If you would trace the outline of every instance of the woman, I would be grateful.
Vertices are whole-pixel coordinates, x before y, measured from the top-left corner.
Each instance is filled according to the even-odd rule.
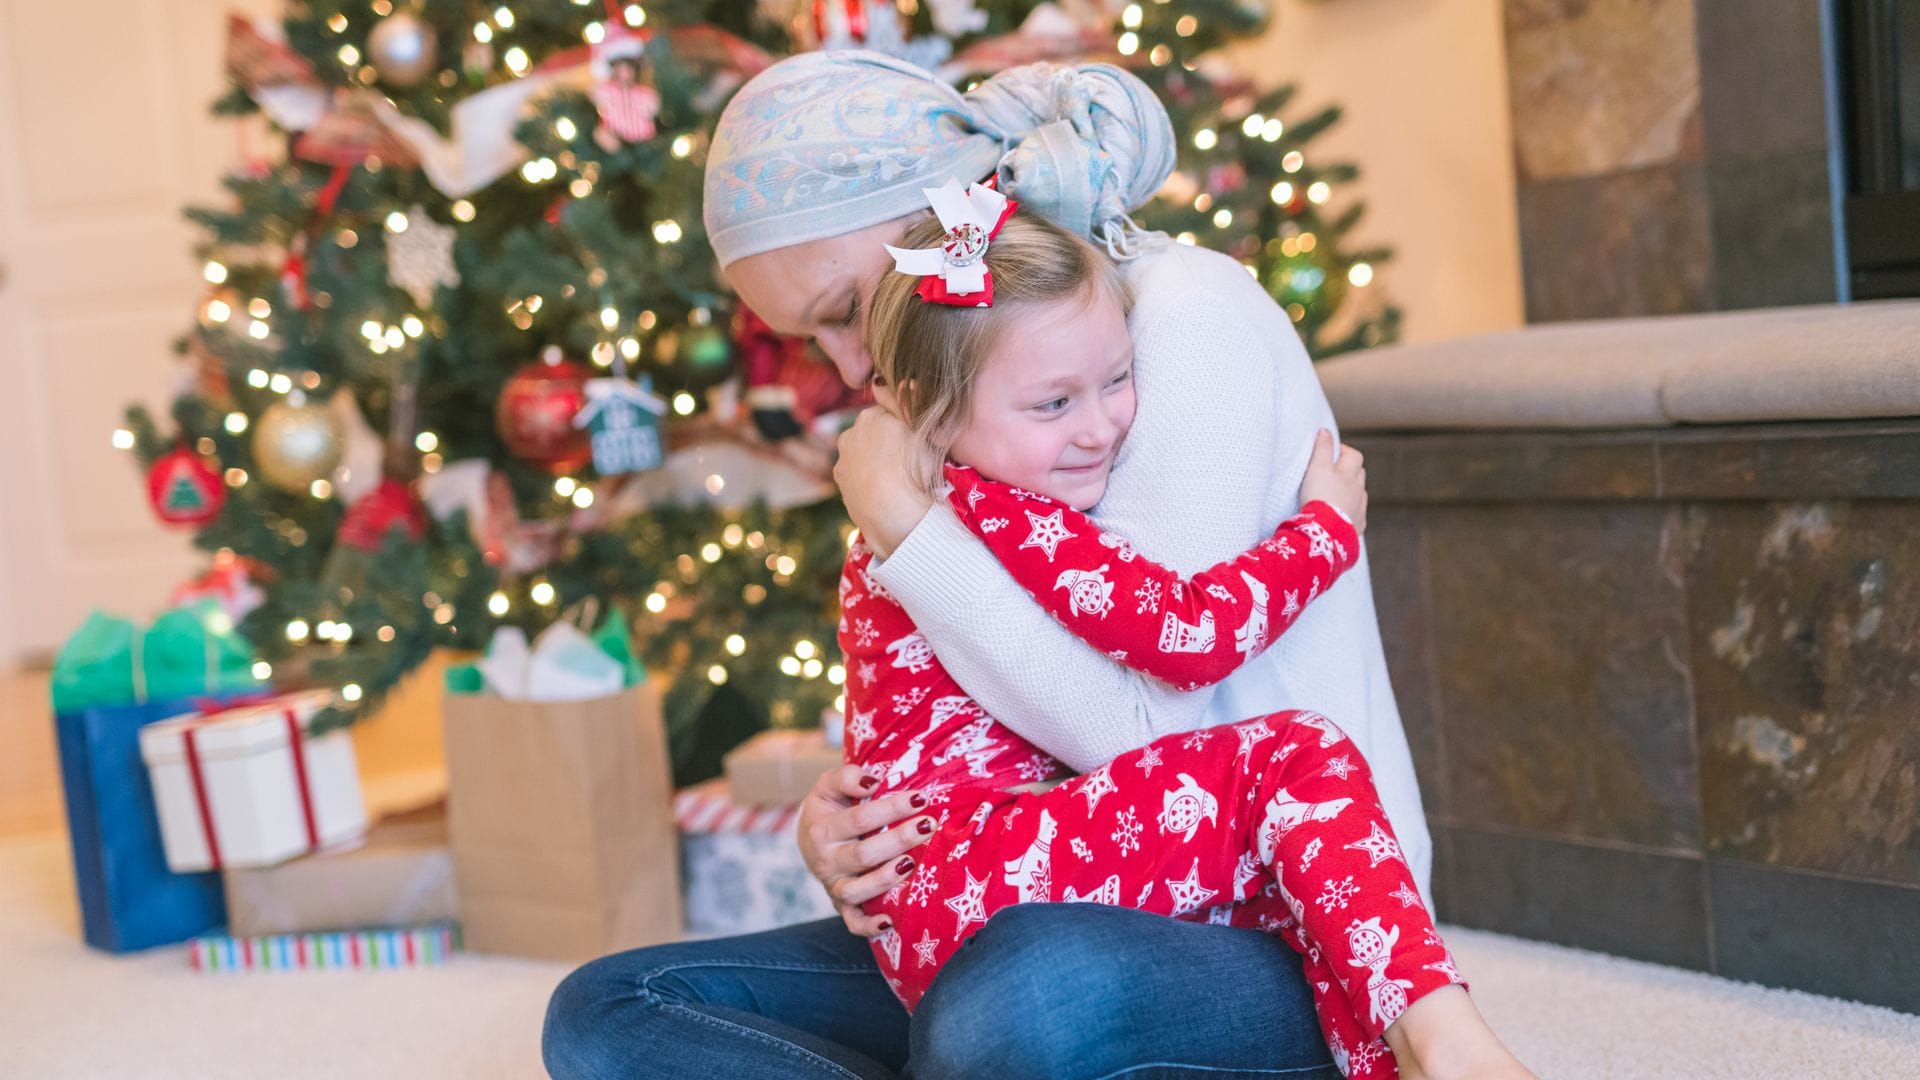
[[[1132,322],[1141,409],[1097,516],[1160,561],[1188,573],[1246,549],[1294,510],[1315,432],[1334,423],[1291,322],[1231,258],[1141,235],[1124,216],[1155,193],[1173,167],[1172,132],[1163,109],[1135,78],[1108,67],[1015,69],[963,97],[918,69],[876,54],[840,52],[787,59],[746,85],[724,114],[707,161],[706,220],[715,252],[743,300],[779,331],[814,336],[851,386],[870,380],[860,313],[891,261],[885,250],[925,211],[923,188],[992,176],[1025,206],[1104,244],[1125,263],[1137,304]],[[549,1014],[545,1052],[555,1075],[792,1076],[1136,1076],[1206,1069],[1211,1076],[1333,1075],[1313,1025],[1297,961],[1260,935],[1087,905],[1026,905],[998,914],[940,975],[909,1026],[861,939],[828,922],[735,939],[638,950],[589,964],[560,987]],[[1266,654],[1212,690],[1184,694],[1115,665],[1055,624],[946,510],[916,493],[909,433],[885,410],[869,410],[843,439],[837,476],[851,516],[883,560],[874,577],[898,598],[961,684],[1007,726],[1081,771],[1163,735],[1293,706],[1335,715],[1367,756],[1414,875],[1425,889],[1432,850],[1380,647],[1365,559]],[[856,934],[880,930],[858,907],[903,879],[903,855],[920,842],[923,800],[906,791],[867,804],[857,768],[823,777],[801,814],[801,848]]]

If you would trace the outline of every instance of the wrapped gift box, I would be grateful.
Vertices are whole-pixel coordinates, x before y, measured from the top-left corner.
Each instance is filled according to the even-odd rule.
[[[685,882],[687,931],[701,936],[746,933],[832,916],[834,912],[830,898],[805,867],[793,835],[799,807],[759,807],[742,805],[730,799],[726,780],[716,779],[681,791],[674,800],[675,822],[680,830]]]
[[[383,819],[370,828],[364,845],[349,850],[316,854],[271,867],[227,870],[224,875],[229,932],[239,938],[359,928],[407,928],[457,920],[459,913],[452,858],[448,845],[444,803],[411,813]]]
[[[372,930],[243,937],[210,934],[189,942],[189,963],[196,971],[213,972],[408,968],[441,964],[462,947],[457,925],[445,925],[404,930]]]
[[[844,764],[842,750],[828,745],[822,731],[817,729],[800,730],[784,729],[761,732],[725,756],[724,767],[732,800],[739,804],[764,807],[789,807],[801,802],[821,775]]]
[[[270,866],[307,853],[356,840],[365,833],[367,823],[351,739],[344,729],[311,738],[307,730],[318,712],[333,699],[330,691],[307,691],[221,711],[180,716],[147,726],[140,733],[140,751],[150,774],[168,866],[176,872]]]

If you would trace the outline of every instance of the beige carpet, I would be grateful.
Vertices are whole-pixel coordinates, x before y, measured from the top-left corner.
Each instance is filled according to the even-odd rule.
[[[194,974],[177,948],[115,959],[90,952],[78,942],[65,843],[58,838],[0,841],[0,1078],[69,1078],[430,1078],[538,1077],[538,1030],[547,994],[564,972],[554,965],[468,955],[438,969],[357,973],[294,973],[218,976]],[[1449,935],[1483,1008],[1517,1052],[1547,1078],[1920,1077],[1920,1017],[1456,929]]]

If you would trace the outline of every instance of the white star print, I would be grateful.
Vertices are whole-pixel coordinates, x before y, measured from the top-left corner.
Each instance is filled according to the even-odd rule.
[[[1197,911],[1209,900],[1217,894],[1217,890],[1205,889],[1199,883],[1198,867],[1199,861],[1197,856],[1188,875],[1179,881],[1164,879],[1170,891],[1174,905],[1172,913],[1176,918]]]
[[[948,898],[944,902],[958,917],[954,938],[957,942],[964,934],[968,926],[974,922],[985,923],[987,919],[984,904],[984,894],[989,880],[975,878],[970,871],[966,871],[967,884],[961,894]]]
[[[874,717],[876,710],[861,711],[855,708],[852,715],[852,720],[847,727],[847,734],[852,740],[853,749],[857,754],[863,745],[875,737]]]
[[[1102,766],[1083,778],[1077,793],[1086,797],[1088,805],[1088,814],[1090,818],[1097,807],[1098,802],[1107,794],[1118,790],[1106,767]]]
[[[1322,776],[1336,777],[1341,780],[1346,780],[1357,769],[1348,756],[1343,755],[1329,761]]]
[[[1378,821],[1370,822],[1371,829],[1368,837],[1345,845],[1346,849],[1366,852],[1370,860],[1370,868],[1390,859],[1404,861],[1400,847],[1391,835],[1382,828]]]
[[[1250,767],[1252,751],[1257,744],[1275,734],[1263,719],[1247,724],[1242,724],[1235,728],[1240,744],[1238,758],[1247,761]]]
[[[976,507],[980,500],[986,497],[985,492],[976,486],[969,490],[968,499],[968,506],[970,511]]]
[[[1037,547],[1043,550],[1050,563],[1054,558],[1060,541],[1077,536],[1065,527],[1063,520],[1063,511],[1057,510],[1045,517],[1030,510],[1025,512],[1032,527],[1029,537],[1021,544],[1019,548]]]
[[[931,966],[934,962],[938,943],[932,938],[929,930],[923,928],[922,936],[913,946],[919,960],[919,966]]]
[[[1400,901],[1404,907],[1408,908],[1421,906],[1422,901],[1418,894],[1406,883],[1402,882],[1389,896]]]
[[[1150,776],[1153,768],[1163,764],[1162,756],[1157,746],[1150,746],[1143,750],[1136,764],[1146,775]]]

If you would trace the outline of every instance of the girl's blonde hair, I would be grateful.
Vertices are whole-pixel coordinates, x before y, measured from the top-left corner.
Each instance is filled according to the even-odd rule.
[[[1015,212],[992,240],[984,257],[992,279],[993,303],[989,309],[923,302],[915,293],[920,277],[889,271],[873,294],[866,327],[866,343],[877,377],[894,392],[907,425],[942,458],[968,422],[974,384],[1014,313],[1029,306],[1067,299],[1091,303],[1103,293],[1114,298],[1124,313],[1131,309],[1131,293],[1116,265],[1092,245],[1033,213]],[[938,221],[930,217],[909,228],[899,245],[908,248],[937,248],[946,237]]]

